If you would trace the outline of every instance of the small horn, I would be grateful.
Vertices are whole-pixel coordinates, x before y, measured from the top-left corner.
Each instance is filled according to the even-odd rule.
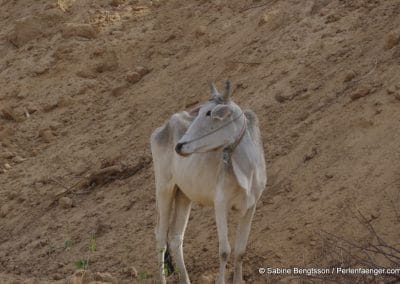
[[[210,84],[211,99],[212,98],[213,98],[219,95],[219,93],[216,87],[212,81]]]
[[[225,84],[225,89],[222,95],[221,96],[223,100],[229,100],[229,99],[231,95],[231,84],[230,80],[227,80]]]

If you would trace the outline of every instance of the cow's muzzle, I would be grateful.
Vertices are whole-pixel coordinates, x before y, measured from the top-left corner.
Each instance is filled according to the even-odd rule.
[[[182,150],[183,146],[187,143],[184,142],[182,143],[177,143],[175,147],[175,149],[176,153],[184,157],[189,155],[191,154],[185,153],[183,153]]]

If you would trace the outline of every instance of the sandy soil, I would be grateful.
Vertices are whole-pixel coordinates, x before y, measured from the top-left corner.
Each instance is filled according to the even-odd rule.
[[[0,0],[0,240],[0,283],[66,283],[78,268],[86,267],[95,272],[110,273],[117,283],[154,282],[156,270],[154,182],[149,144],[149,134],[172,114],[208,98],[208,81],[221,82],[229,77],[235,85],[234,98],[242,107],[254,110],[260,119],[268,170],[268,187],[259,204],[251,232],[244,270],[247,283],[273,282],[280,278],[282,283],[297,283],[295,278],[259,276],[258,267],[316,267],[338,265],[339,259],[329,255],[326,244],[327,232],[359,244],[371,243],[375,239],[364,223],[370,224],[387,243],[399,247],[400,227],[399,203],[400,169],[400,4],[398,0],[360,0],[204,1],[44,0],[38,1]],[[216,229],[212,209],[195,206],[190,218],[184,247],[188,269],[195,284],[214,278],[218,265]],[[361,280],[374,282],[374,278],[368,277]]]

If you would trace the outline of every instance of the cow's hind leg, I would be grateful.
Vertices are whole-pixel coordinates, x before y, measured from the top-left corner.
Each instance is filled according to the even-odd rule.
[[[234,258],[234,275],[233,284],[240,284],[242,280],[242,267],[243,257],[245,253],[251,226],[252,219],[255,211],[255,205],[246,211],[244,215],[240,217],[239,223],[237,228],[235,245]]]
[[[189,218],[191,206],[191,200],[184,195],[178,187],[175,196],[175,212],[172,225],[169,236],[170,238],[170,243],[169,247],[175,259],[176,263],[176,271],[178,274],[180,279],[180,283],[190,284],[190,282],[188,274],[185,266],[183,254],[183,243],[184,235],[187,224]]]
[[[156,199],[158,214],[158,222],[156,231],[157,247],[159,259],[159,267],[160,281],[162,284],[166,283],[165,276],[171,271],[168,271],[168,263],[165,263],[166,259],[168,262],[168,247],[167,249],[168,231],[169,223],[172,205],[173,198],[175,189],[173,184],[167,183],[163,184],[156,184]]]

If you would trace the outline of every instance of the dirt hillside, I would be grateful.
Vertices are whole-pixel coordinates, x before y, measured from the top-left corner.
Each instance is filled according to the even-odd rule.
[[[149,144],[150,133],[175,112],[189,108],[208,98],[208,82],[215,81],[219,84],[228,78],[234,83],[234,99],[243,109],[251,108],[258,115],[267,159],[268,187],[260,202],[254,219],[244,266],[246,283],[266,283],[282,278],[289,284],[292,278],[259,276],[258,267],[321,267],[338,265],[338,258],[327,256],[326,231],[361,245],[375,240],[367,224],[371,225],[385,242],[400,248],[400,192],[400,2],[396,0],[272,0],[154,1],[136,0],[42,0],[38,1],[0,0],[0,218],[0,283],[64,283],[79,267],[110,274],[120,283],[152,282],[156,280],[155,213],[154,181]],[[187,268],[194,284],[214,277],[218,267],[217,235],[212,209],[195,206],[191,214],[184,245]]]

